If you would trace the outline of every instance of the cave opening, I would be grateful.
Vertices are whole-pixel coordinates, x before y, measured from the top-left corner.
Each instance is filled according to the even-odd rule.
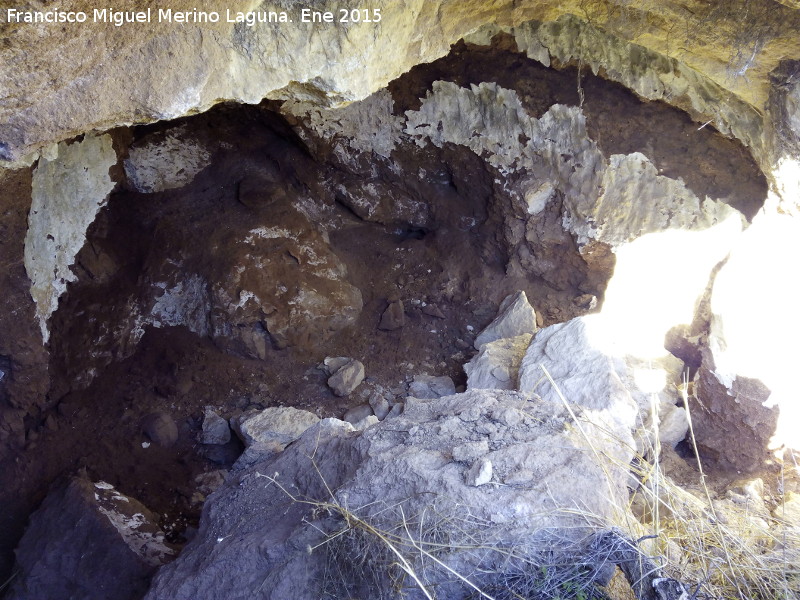
[[[184,543],[193,533],[203,504],[196,477],[233,465],[244,448],[236,438],[224,444],[199,443],[206,406],[228,419],[255,407],[290,406],[336,418],[381,396],[392,406],[403,401],[416,375],[449,376],[459,391],[468,383],[463,367],[475,354],[474,337],[493,319],[503,298],[524,290],[543,327],[599,311],[614,268],[616,237],[592,239],[565,227],[576,199],[592,192],[585,185],[600,168],[584,163],[634,155],[658,178],[680,181],[687,194],[713,199],[751,220],[766,198],[766,181],[744,147],[661,102],[644,102],[623,87],[569,65],[549,69],[523,55],[501,35],[490,48],[458,42],[446,58],[414,68],[373,97],[392,106],[374,122],[373,104],[351,105],[353,123],[361,125],[356,142],[334,115],[268,101],[255,106],[223,104],[197,116],[110,132],[121,162],[112,169],[116,187],[90,227],[73,269],[76,275],[49,321],[50,385],[47,404],[26,414],[13,466],[3,472],[2,493],[14,521],[3,543],[6,556],[16,544],[27,517],[54,480],[79,469],[135,497],[158,514],[171,542]],[[551,128],[513,130],[502,124],[494,163],[487,148],[468,140],[492,135],[470,129],[468,115],[446,111],[458,94],[495,94],[511,89],[522,114],[533,121],[555,120]],[[364,364],[366,379],[353,393],[342,397],[333,394],[319,365],[327,357],[354,357]],[[167,414],[176,431],[164,440],[144,426],[152,414]],[[548,160],[527,162],[524,148],[547,146]],[[438,126],[427,121],[426,105],[444,114]],[[419,114],[414,127],[396,128],[407,113]],[[0,359],[0,394],[12,364]],[[436,143],[422,143],[414,133],[423,129],[430,140],[441,133]],[[580,111],[559,116],[553,106]],[[391,319],[383,316],[399,305]]]

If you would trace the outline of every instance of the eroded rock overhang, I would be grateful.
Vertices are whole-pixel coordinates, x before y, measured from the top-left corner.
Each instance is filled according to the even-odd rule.
[[[773,126],[766,110],[776,84],[770,77],[785,59],[800,55],[800,44],[795,34],[800,23],[797,10],[771,0],[700,3],[607,1],[465,2],[450,0],[399,2],[387,0],[371,3],[382,15],[379,23],[302,23],[297,2],[246,2],[240,11],[285,12],[294,23],[225,23],[226,5],[218,1],[205,4],[203,9],[223,15],[218,23],[166,23],[132,24],[94,23],[64,27],[7,23],[0,25],[5,42],[0,80],[7,93],[0,111],[0,159],[16,162],[43,146],[92,130],[105,130],[117,125],[169,119],[204,110],[223,99],[255,104],[266,97],[304,99],[331,107],[364,98],[415,65],[442,57],[460,37],[472,43],[487,43],[496,32],[510,32],[521,50],[545,64],[577,63],[629,87],[646,99],[661,99],[687,110],[693,117],[743,141],[766,168],[775,162]],[[333,13],[354,8],[350,2],[327,1],[313,9]],[[59,10],[93,12],[94,6],[84,0],[71,0]],[[139,2],[128,2],[116,10],[140,9]],[[176,3],[169,1],[158,6],[166,10]]]

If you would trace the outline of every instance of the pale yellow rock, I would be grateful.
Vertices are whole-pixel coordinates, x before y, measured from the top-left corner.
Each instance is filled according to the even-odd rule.
[[[291,23],[227,23],[226,12],[232,5],[221,0],[204,3],[201,10],[220,13],[219,23],[157,23],[157,11],[178,8],[177,0],[160,2],[150,23],[27,24],[10,22],[0,25],[0,87],[4,95],[0,116],[0,159],[16,160],[44,145],[94,129],[103,130],[119,124],[167,119],[203,110],[224,99],[253,103],[265,98],[316,98],[316,103],[331,105],[364,98],[413,66],[445,55],[452,43],[487,26],[518,29],[520,46],[539,60],[548,60],[541,40],[551,43],[560,60],[585,56],[587,66],[629,79],[640,77],[639,92],[647,81],[668,91],[665,100],[692,107],[699,97],[708,106],[720,103],[720,126],[734,118],[726,106],[742,106],[742,119],[756,118],[763,111],[770,93],[769,73],[786,57],[800,56],[800,19],[795,0],[735,0],[715,3],[671,0],[545,0],[538,2],[458,0],[375,0],[368,9],[380,11],[380,23],[301,23],[300,6],[285,2],[240,2],[233,11],[285,12]],[[85,11],[91,21],[96,4],[87,0],[67,0],[59,5],[60,12]],[[328,0],[313,4],[317,12],[331,11],[334,17],[354,7],[348,1]],[[114,4],[116,12],[140,9],[148,5],[140,0],[123,0]],[[669,82],[686,71],[698,76],[686,78],[688,103],[676,96],[684,82]],[[645,56],[649,67],[659,55],[665,69],[646,70],[636,56]],[[534,20],[545,24],[537,37],[523,25]],[[588,32],[587,23],[596,34],[576,36],[566,29]],[[31,6],[45,12],[53,7],[35,2]],[[605,45],[596,43],[603,37],[614,42]]]
[[[110,135],[88,136],[81,142],[72,144],[60,143],[52,161],[42,157],[33,175],[32,188],[32,201],[28,219],[28,229],[25,240],[24,259],[26,271],[31,281],[31,294],[37,306],[36,314],[45,344],[49,337],[47,321],[58,305],[58,299],[66,289],[67,283],[77,278],[70,268],[84,243],[87,229],[115,185],[109,175],[109,168],[117,163],[117,158]]]

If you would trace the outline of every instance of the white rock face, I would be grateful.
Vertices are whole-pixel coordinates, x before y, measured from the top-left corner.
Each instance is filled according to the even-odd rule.
[[[500,339],[482,345],[479,353],[468,363],[463,366],[468,378],[467,383],[467,390],[486,389],[497,389],[514,390],[519,388],[519,368],[532,337],[531,333],[517,336]]]
[[[655,167],[646,156],[638,152],[627,155],[612,155],[602,180],[603,193],[596,199],[577,196],[573,213],[584,218],[571,220],[573,232],[581,239],[593,237],[615,246],[628,242],[645,234],[672,229],[695,231],[707,229],[737,214],[736,210],[721,202],[707,198],[701,201],[679,180],[659,176]]]
[[[402,131],[404,119],[393,114],[394,103],[390,92],[384,88],[362,100],[337,109],[321,107],[314,102],[290,101],[281,106],[282,112],[302,119],[305,126],[312,130],[318,137],[335,142],[335,150],[338,156],[345,159],[353,152],[373,152],[385,158],[389,158],[396,145],[399,136]]]
[[[115,185],[109,175],[109,168],[118,163],[110,135],[94,136],[88,134],[83,141],[70,144],[63,142],[57,145],[57,153],[52,159],[42,158],[34,171],[32,186],[32,200],[25,243],[25,267],[31,282],[31,294],[37,305],[36,315],[39,322],[44,343],[49,340],[48,319],[58,306],[58,299],[66,289],[67,283],[77,279],[70,268],[85,241],[87,229]]]
[[[626,388],[627,369],[622,358],[605,354],[593,347],[591,324],[596,320],[589,317],[579,317],[568,322],[550,326],[540,330],[527,350],[521,366],[520,379],[520,392],[534,392],[547,401],[561,403],[558,393],[547,380],[541,381],[544,374],[539,365],[544,365],[555,381],[561,393],[569,402],[596,410],[623,409],[618,415],[633,426],[638,408]]]
[[[138,191],[145,193],[152,193],[181,187],[191,182],[198,173],[209,164],[210,156],[209,150],[186,134],[185,127],[174,129],[165,134],[147,137],[142,144],[131,147],[129,151],[129,158],[124,161],[124,166],[127,177]]]
[[[563,227],[575,235],[581,246],[594,239],[615,247],[648,233],[670,229],[703,230],[737,213],[719,200],[697,198],[681,181],[659,176],[649,159],[640,153],[613,156],[607,160],[587,133],[585,116],[580,108],[553,104],[540,119],[529,117],[516,92],[491,83],[473,84],[468,90],[450,82],[437,81],[419,111],[408,111],[405,130],[420,146],[430,142],[439,147],[448,142],[468,147],[503,173],[527,172],[539,181],[547,181],[564,194]],[[536,214],[553,190],[545,187],[523,191],[522,201],[528,214]]]
[[[475,338],[474,347],[479,350],[485,344],[504,338],[510,338],[527,334],[534,334],[537,330],[535,309],[530,305],[524,290],[508,296],[501,302],[497,317]]]
[[[600,349],[597,337],[603,315],[589,315],[542,329],[536,335],[527,350],[520,369],[520,392],[535,393],[545,401],[562,404],[561,396],[571,404],[590,409],[620,435],[620,442],[635,447],[631,432],[644,427],[649,419],[652,401],[674,403],[676,399],[667,385],[677,373],[667,371],[659,363],[638,361],[635,357],[617,355]],[[542,365],[548,370],[557,387],[557,391],[545,377]]]

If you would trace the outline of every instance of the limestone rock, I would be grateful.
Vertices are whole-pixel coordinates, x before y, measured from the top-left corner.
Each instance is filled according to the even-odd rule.
[[[597,337],[602,330],[602,315],[588,315],[542,329],[535,336],[527,350],[520,369],[519,391],[536,394],[546,401],[561,404],[563,398],[569,403],[597,411],[607,420],[609,428],[619,434],[621,443],[634,445],[630,432],[643,427],[651,411],[650,404],[654,394],[658,401],[675,403],[676,398],[666,385],[667,379],[676,374],[662,370],[654,361],[643,363],[630,356],[621,356],[602,348]],[[642,390],[636,376],[642,370],[661,377],[660,387]],[[545,377],[542,365],[547,369],[556,384],[556,390]]]
[[[361,421],[373,415],[373,411],[370,405],[362,405],[350,409],[346,412],[342,420],[355,425]]]
[[[41,159],[34,172],[32,184],[32,198],[25,241],[25,267],[31,282],[31,293],[36,303],[36,316],[39,322],[44,344],[50,339],[47,321],[58,305],[58,298],[66,291],[67,283],[75,280],[76,276],[70,269],[77,254],[83,246],[88,228],[115,185],[109,175],[109,168],[118,163],[110,135],[95,136],[89,134],[83,141],[71,144],[60,143],[52,157]]]
[[[796,529],[800,528],[800,494],[792,492],[785,493],[784,501],[775,508],[772,513],[774,517]]]
[[[289,597],[303,600],[320,597],[320,577],[326,567],[326,554],[307,550],[341,529],[341,519],[320,513],[306,503],[292,503],[282,488],[302,498],[338,503],[381,530],[403,535],[402,515],[436,514],[441,523],[456,525],[445,530],[455,549],[470,536],[470,547],[492,539],[492,547],[513,547],[517,551],[534,551],[550,531],[557,531],[561,541],[582,535],[566,512],[577,504],[597,518],[610,518],[627,499],[627,465],[632,453],[609,438],[589,420],[585,426],[600,455],[614,457],[601,466],[582,437],[566,426],[569,417],[562,406],[536,402],[517,392],[491,390],[429,400],[408,400],[406,413],[357,433],[347,424],[331,418],[321,421],[283,452],[241,471],[206,501],[198,535],[174,562],[158,572],[146,600],[187,597],[197,600],[253,595],[256,589],[270,599]],[[449,573],[429,565],[418,570],[442,597],[459,598],[473,592]],[[472,549],[468,552],[452,551],[443,556],[449,568],[476,574],[486,556]],[[374,585],[356,582],[348,594],[360,597],[381,597],[392,583],[378,576]],[[490,481],[514,481],[514,473],[537,473],[522,485],[485,485]],[[522,416],[509,426],[492,416],[510,410]],[[464,507],[469,507],[469,521],[481,525],[463,532]],[[472,461],[467,463],[452,460],[453,454]],[[472,581],[481,587],[485,583],[479,574]],[[231,571],[231,560],[241,568]],[[242,577],[242,573],[258,573],[252,577]],[[566,507],[564,514],[553,508]],[[235,527],[236,535],[227,535]]]
[[[509,0],[495,4],[489,12],[482,3],[454,4],[444,1],[406,6],[383,0],[374,7],[381,11],[381,23],[359,23],[345,29],[337,23],[302,26],[297,10],[274,5],[262,9],[286,12],[293,22],[253,27],[225,22],[225,3],[215,0],[202,8],[222,13],[218,23],[151,23],[135,29],[109,26],[52,28],[43,44],[39,27],[9,23],[8,43],[3,46],[0,65],[15,65],[0,72],[0,84],[9,98],[0,115],[0,158],[14,161],[37,147],[88,131],[109,129],[117,124],[171,119],[203,110],[222,100],[256,103],[265,97],[310,102],[320,107],[334,106],[366,97],[418,63],[430,62],[446,53],[450,45],[467,35],[470,43],[484,44],[502,30],[510,33],[521,50],[544,64],[578,62],[631,88],[644,97],[678,102],[699,120],[717,117],[716,128],[749,141],[760,137],[751,122],[760,122],[756,108],[767,104],[770,74],[784,57],[797,55],[797,11],[776,3],[767,11],[750,11],[746,31],[733,6],[722,12],[713,27],[703,27],[713,10],[704,5],[660,3],[637,7],[637,18],[618,19],[620,10],[629,8],[625,2],[612,1],[587,14],[580,0],[549,1],[521,7]],[[741,51],[741,37],[749,31],[770,31],[769,38],[761,41],[757,55]],[[352,6],[329,0],[313,8],[335,14]],[[93,10],[81,0],[69,0],[60,10]],[[158,6],[165,9],[185,8],[172,0]],[[675,26],[692,34],[675,39]],[[80,88],[72,83],[81,76]]]
[[[383,313],[378,327],[379,329],[389,331],[398,329],[403,327],[405,323],[405,313],[403,304],[401,300],[390,302],[390,303]]]
[[[362,431],[380,422],[377,416],[373,415],[370,415],[352,424],[355,431]]]
[[[142,429],[149,439],[160,446],[167,448],[172,446],[177,442],[179,435],[177,426],[170,414],[163,411],[158,411],[145,416],[142,420]]]
[[[679,443],[685,439],[689,429],[688,419],[685,408],[666,402],[661,410],[659,429],[659,438],[662,444],[667,444],[674,448]]]
[[[231,420],[232,427],[246,445],[250,446],[257,443],[266,444],[276,443],[284,447],[300,437],[303,432],[320,420],[317,416],[310,412],[289,407],[273,407],[258,411],[249,411]]]
[[[698,120],[703,122],[702,114],[714,119],[715,127],[742,140],[747,145],[759,145],[757,130],[761,127],[761,120],[755,109],[742,99],[762,94],[765,90],[741,90],[733,98],[724,90],[732,84],[713,75],[709,62],[711,54],[722,49],[706,46],[691,63],[690,69],[661,44],[631,43],[625,39],[628,26],[607,29],[593,20],[588,23],[573,13],[560,16],[552,22],[532,21],[514,27],[486,25],[465,38],[472,43],[485,44],[500,31],[508,31],[516,40],[520,48],[531,58],[549,66],[553,59],[563,62],[579,61],[595,73],[602,71],[609,80],[616,81],[633,90],[641,97],[653,100],[661,99],[675,104]],[[732,59],[730,55],[725,58],[719,57],[722,62]]]
[[[341,368],[353,360],[348,357],[326,357],[323,362],[320,368],[329,376],[333,375],[336,372]]]
[[[479,351],[483,345],[502,338],[510,338],[527,334],[533,335],[537,330],[535,310],[530,304],[524,291],[520,291],[505,298],[500,305],[497,317],[476,337],[474,345]]]
[[[144,193],[152,193],[182,187],[191,182],[197,173],[209,164],[210,153],[202,144],[190,138],[185,127],[177,127],[169,131],[152,134],[142,139],[129,149],[129,157],[124,162],[125,171],[128,178],[137,190]]]
[[[133,600],[141,597],[146,592],[150,578],[157,568],[172,559],[176,552],[164,542],[164,535],[157,526],[158,518],[136,500],[123,495],[105,482],[94,483],[84,478],[74,478],[64,487],[50,493],[34,515],[16,552],[18,573],[5,597],[16,600],[35,598],[62,598],[66,600],[105,600],[118,599]]]
[[[616,154],[607,159],[587,133],[585,116],[580,108],[553,104],[541,118],[533,118],[526,112],[517,93],[492,83],[485,82],[467,89],[450,82],[433,82],[433,92],[425,98],[419,111],[408,111],[405,131],[421,145],[431,143],[438,147],[450,143],[466,146],[504,173],[525,173],[540,181],[550,181],[564,196],[563,227],[576,236],[578,243],[583,246],[593,240],[616,246],[631,241],[647,233],[671,229],[703,230],[736,214],[735,210],[718,200],[697,198],[681,180],[661,176],[647,157],[640,153]],[[649,204],[636,202],[642,196],[654,199]],[[528,213],[528,201],[523,196],[520,200]]]
[[[348,359],[350,360],[341,366],[328,378],[327,383],[336,396],[346,396],[353,392],[362,382],[365,376],[364,364],[359,361],[354,359]]]
[[[228,443],[231,438],[230,428],[228,422],[217,414],[211,407],[205,407],[204,416],[200,438],[200,442],[204,444],[211,444],[220,445]]]
[[[465,476],[467,485],[477,487],[489,483],[492,478],[492,462],[486,459],[482,459],[475,462]]]
[[[410,385],[408,392],[409,396],[419,399],[431,399],[456,394],[455,386],[451,378],[447,376],[416,375]]]
[[[375,392],[369,397],[369,403],[374,413],[378,418],[379,420],[383,420],[390,412],[391,408],[387,399],[381,393]]]
[[[300,130],[304,140],[311,144],[320,138],[334,144],[340,156],[355,153],[371,152],[388,159],[396,146],[399,135],[402,131],[403,119],[393,114],[394,104],[390,90],[382,89],[375,92],[361,101],[339,108],[320,107],[314,100],[290,100],[281,107],[281,111],[288,116],[301,119],[305,128]],[[302,134],[309,129],[314,135]]]
[[[513,337],[503,338],[490,342],[482,344],[480,352],[464,365],[464,370],[467,375],[467,389],[502,389],[511,390],[518,389],[520,365],[532,338],[532,334],[526,333]]]

